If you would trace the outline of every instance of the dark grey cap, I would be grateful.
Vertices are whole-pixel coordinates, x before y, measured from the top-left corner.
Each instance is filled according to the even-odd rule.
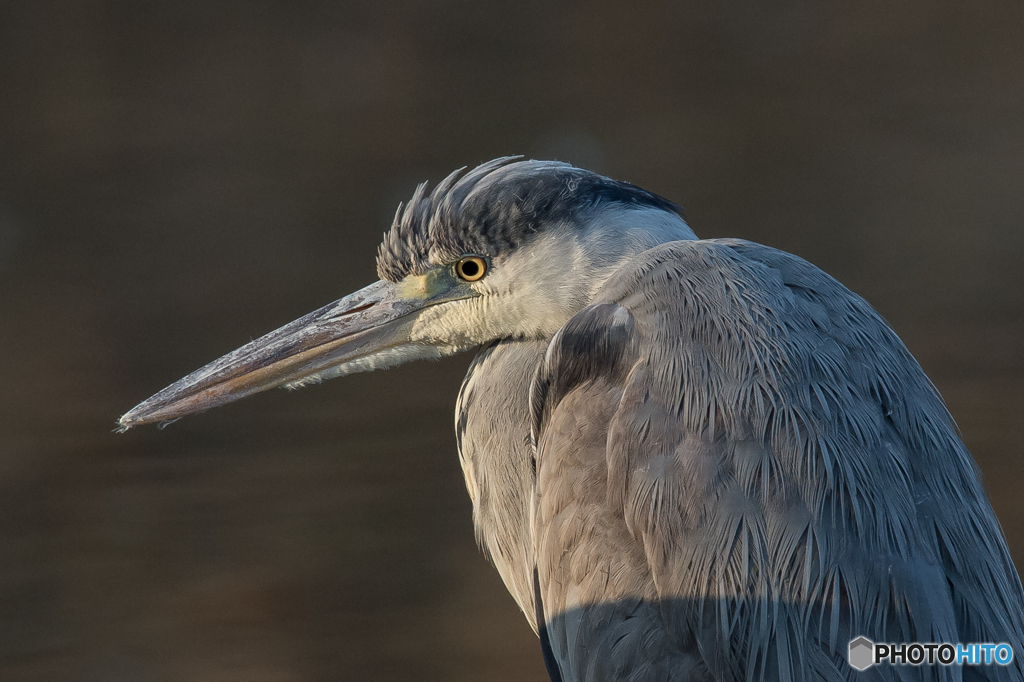
[[[435,263],[453,261],[468,253],[493,257],[517,248],[532,236],[555,224],[577,224],[592,211],[615,204],[638,208],[654,208],[682,215],[682,209],[673,202],[628,183],[614,180],[561,162],[524,160],[519,157],[503,157],[485,163],[462,175],[463,168],[451,174],[428,193],[426,183],[420,185],[408,203],[399,207],[390,231],[386,233],[378,252],[377,267],[380,278],[395,282],[410,274],[420,274],[431,267],[431,254]]]

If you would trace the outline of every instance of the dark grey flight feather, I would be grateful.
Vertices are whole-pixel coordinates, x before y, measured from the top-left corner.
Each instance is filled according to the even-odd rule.
[[[377,267],[380,278],[395,282],[410,274],[421,274],[433,265],[451,262],[466,254],[493,256],[515,249],[531,236],[547,227],[581,220],[591,211],[614,203],[636,208],[651,207],[682,215],[682,209],[674,203],[638,187],[560,162],[523,160],[518,157],[502,157],[483,164],[464,174],[461,169],[451,174],[428,193],[426,183],[419,185],[410,201],[399,208],[378,252]]]
[[[548,635],[565,680],[961,680],[1021,680],[1024,676],[1024,600],[1021,585],[973,462],[936,390],[893,331],[867,303],[818,269],[797,257],[742,240],[711,240],[668,243],[641,255],[607,281],[594,304],[577,314],[554,336],[532,387],[531,421],[537,445],[532,531]],[[846,644],[859,634],[877,642],[1010,642],[1016,658],[1010,667],[877,666],[858,674],[846,662]]]

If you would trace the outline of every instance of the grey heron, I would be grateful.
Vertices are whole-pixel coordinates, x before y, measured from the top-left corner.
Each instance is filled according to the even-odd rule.
[[[697,240],[674,203],[635,186],[564,164],[509,157],[453,173],[429,192],[424,183],[398,212],[377,254],[379,281],[241,347],[152,396],[120,418],[121,428],[179,418],[277,386],[296,387],[330,378],[478,348],[457,400],[458,447],[480,543],[540,639],[550,676],[557,680],[1021,680],[1024,676],[1024,592],[976,467],[937,391],[895,333],[867,303],[824,272],[794,255],[737,239]],[[1017,654],[1010,666],[876,666],[858,674],[846,663],[847,645],[859,635],[876,642],[1008,642]]]

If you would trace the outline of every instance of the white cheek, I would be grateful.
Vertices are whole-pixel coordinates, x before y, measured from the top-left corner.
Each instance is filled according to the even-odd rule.
[[[486,343],[498,338],[549,338],[572,316],[591,302],[606,278],[626,260],[658,244],[677,239],[693,239],[694,235],[678,216],[657,210],[622,209],[601,211],[586,229],[568,225],[551,226],[548,230],[509,254],[495,259],[490,272],[473,286],[481,296],[428,307],[413,324],[411,339],[414,344],[428,344],[440,347],[443,355]]]
[[[426,308],[416,317],[410,332],[410,339],[413,343],[446,346],[446,353],[480,344],[490,340],[486,335],[485,299],[481,297],[443,303]]]
[[[592,286],[586,279],[589,269],[585,264],[586,255],[581,244],[563,234],[542,235],[533,243],[519,250],[503,262],[497,263],[482,292],[491,303],[488,307],[488,327],[519,337],[543,337],[551,335],[588,302]]]

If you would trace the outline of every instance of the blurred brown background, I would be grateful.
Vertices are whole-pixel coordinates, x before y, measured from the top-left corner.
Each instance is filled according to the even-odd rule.
[[[46,681],[541,680],[543,672],[537,641],[474,544],[469,509],[454,448],[452,409],[469,356],[332,382],[295,393],[273,392],[174,425],[114,435],[114,419],[138,401],[222,353],[375,279],[373,254],[397,204],[421,181],[509,152],[565,159],[648,188],[683,203],[698,235],[744,237],[798,253],[864,295],[891,321],[943,393],[980,465],[1018,566],[1024,566],[1022,312],[1024,308],[1024,2],[599,2],[579,7],[546,2],[38,1],[0,3],[0,679]]]

